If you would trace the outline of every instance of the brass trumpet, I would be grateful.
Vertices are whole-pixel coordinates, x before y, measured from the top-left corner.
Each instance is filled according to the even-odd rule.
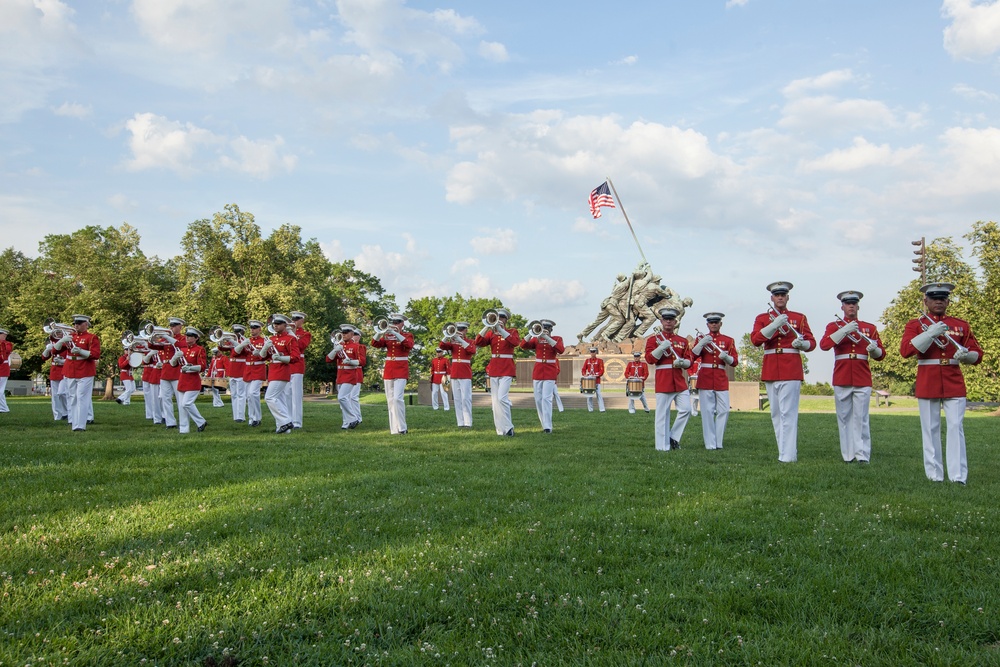
[[[723,352],[714,342],[714,340],[709,337],[707,342],[705,346],[714,354],[722,356]],[[700,330],[696,329],[696,334],[697,338],[696,342],[706,335],[701,333]]]
[[[862,339],[869,345],[876,345],[873,339],[872,339],[859,330],[854,333],[849,333],[846,337],[853,343],[860,343]],[[843,318],[835,314],[835,319],[839,328],[842,328],[848,324]]]
[[[234,348],[239,341],[239,337],[235,333],[223,330],[221,326],[217,326],[210,329],[209,336],[209,340],[217,345],[221,349],[229,350]]]
[[[933,339],[934,344],[941,349],[945,349],[949,343],[955,347],[957,352],[965,353],[969,350],[958,342],[946,331],[939,336]],[[927,331],[928,327],[936,322],[925,312],[919,317],[919,322],[923,331]]]
[[[804,340],[804,336],[790,324],[780,326],[777,332],[781,335],[786,335],[790,332],[794,334],[795,338],[799,340]],[[769,303],[767,307],[767,312],[771,321],[774,321],[779,314],[773,306],[774,305]]]
[[[456,325],[453,323],[447,323],[442,332],[443,337],[443,341],[448,341],[454,339],[458,332]]]

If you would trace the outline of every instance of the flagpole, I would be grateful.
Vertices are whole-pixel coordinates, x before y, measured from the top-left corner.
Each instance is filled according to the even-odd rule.
[[[606,179],[612,190],[631,233],[639,251],[644,263],[648,265],[649,264],[642,250],[633,228],[625,211],[623,203],[618,195],[612,180],[609,176]]]

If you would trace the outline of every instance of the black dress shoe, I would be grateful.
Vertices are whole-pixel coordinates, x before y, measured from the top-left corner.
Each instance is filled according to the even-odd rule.
[[[361,422],[356,420],[348,424],[346,428],[351,429],[355,429],[360,423]]]
[[[206,420],[203,424],[197,427],[197,431],[202,432],[204,431],[207,426],[207,422]]]
[[[249,422],[249,424],[250,427],[257,427],[259,426],[261,422],[257,421],[253,421]]]
[[[547,433],[548,434],[552,433],[552,429],[551,429],[545,428],[547,429],[543,429],[543,433]]]
[[[166,429],[170,429],[177,428],[177,426],[175,425],[166,425],[165,427]]]
[[[293,426],[292,423],[286,423],[277,429],[276,433],[280,434],[285,433],[292,430]]]
[[[504,434],[505,437],[514,437],[515,433],[513,428],[511,428],[505,433]]]
[[[87,420],[86,424],[91,425],[95,423],[95,420],[90,419],[92,420]]]
[[[671,450],[675,450],[680,449],[680,446],[678,441],[672,438],[670,438],[670,448]]]
[[[121,399],[120,398],[116,398],[115,401],[120,405],[122,405],[123,404]]]
[[[233,420],[237,423],[243,423],[246,421],[242,419],[235,419],[237,420]]]
[[[73,428],[72,431],[77,432],[81,432],[86,430],[82,428]]]

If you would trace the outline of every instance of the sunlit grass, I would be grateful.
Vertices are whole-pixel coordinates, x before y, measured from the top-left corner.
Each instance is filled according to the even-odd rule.
[[[515,410],[516,438],[495,437],[488,408],[475,410],[473,431],[456,430],[453,414],[408,407],[409,436],[389,436],[384,405],[366,404],[361,428],[344,432],[335,402],[307,403],[304,431],[277,437],[268,418],[259,430],[233,424],[229,410],[198,404],[210,423],[207,432],[182,435],[146,424],[140,405],[97,404],[97,423],[81,434],[52,421],[45,400],[14,399],[2,422],[0,478],[0,664],[210,664],[231,657],[241,665],[340,664],[941,664],[998,664],[1000,529],[994,418],[973,414],[966,420],[970,465],[969,485],[933,484],[923,474],[918,420],[910,414],[872,412],[873,464],[843,464],[833,414],[802,414],[798,464],[780,465],[766,413],[732,414],[724,451],[702,449],[699,417],[691,420],[679,452],[655,452],[652,443],[652,415],[571,411],[555,415],[555,434],[542,435],[534,411]]]

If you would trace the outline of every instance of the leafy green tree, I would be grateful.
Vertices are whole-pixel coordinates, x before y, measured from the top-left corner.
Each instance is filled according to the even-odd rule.
[[[735,380],[741,382],[761,382],[761,376],[763,357],[763,348],[754,346],[751,341],[751,333],[745,333],[740,340],[738,345],[739,357],[739,363],[735,369]]]
[[[9,331],[7,339],[22,357],[22,366],[20,371],[11,371],[11,377],[15,379],[27,379],[40,370],[42,362],[40,356],[28,356],[24,347],[28,332],[35,322],[21,318],[15,305],[26,287],[32,283],[34,274],[37,270],[36,261],[9,247],[0,256],[0,294],[5,295],[0,301],[0,325]]]
[[[968,369],[966,379],[970,395],[988,401],[997,401],[1000,396],[1000,303],[1000,225],[992,221],[988,222],[978,221],[964,237],[971,242],[973,255],[978,261],[980,274],[978,298],[975,307],[965,312],[978,342],[983,349],[983,361],[978,365]]]

